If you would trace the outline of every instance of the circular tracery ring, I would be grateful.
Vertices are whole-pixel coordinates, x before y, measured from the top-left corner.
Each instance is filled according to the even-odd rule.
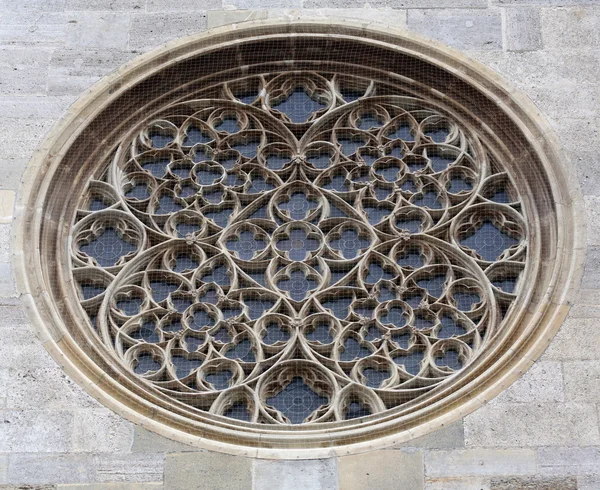
[[[407,35],[314,23],[256,25],[237,30],[222,29],[161,48],[101,82],[73,108],[31,164],[31,178],[22,190],[16,265],[21,290],[31,301],[32,317],[52,354],[97,398],[132,419],[175,439],[224,451],[268,457],[319,457],[399,442],[431,430],[480,406],[529,366],[545,346],[566,313],[579,258],[578,199],[544,124],[525,99],[505,91],[500,81],[488,71],[450,51]]]

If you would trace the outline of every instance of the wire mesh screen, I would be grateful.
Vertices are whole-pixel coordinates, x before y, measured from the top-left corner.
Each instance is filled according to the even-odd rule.
[[[505,327],[531,295],[538,264],[531,262],[531,247],[552,248],[535,211],[539,201],[553,206],[549,187],[530,188],[531,176],[541,174],[534,156],[517,127],[494,101],[454,74],[416,56],[332,34],[291,33],[248,39],[172,63],[124,91],[86,127],[63,160],[49,207],[61,212],[69,238],[52,244],[56,260],[64,262],[68,281],[54,274],[55,295],[63,291],[77,320],[69,326],[78,343],[137,395],[156,398],[163,407],[194,420],[206,414],[219,426],[264,428],[295,432],[302,447],[302,431],[354,427],[388,415],[412,413],[455,392],[481,359],[519,327]]]

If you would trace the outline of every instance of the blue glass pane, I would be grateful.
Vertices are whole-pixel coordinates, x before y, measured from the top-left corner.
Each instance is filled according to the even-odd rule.
[[[314,392],[304,381],[301,377],[294,377],[290,383],[280,392],[273,397],[267,398],[266,403],[276,409],[289,419],[292,424],[300,424],[317,409],[328,402],[328,399]]]
[[[313,113],[325,107],[325,105],[307,95],[303,88],[298,87],[292,92],[290,96],[273,107],[275,109],[287,115],[288,118],[294,123],[301,123],[307,121],[311,115]]]
[[[137,247],[129,242],[121,238],[119,234],[114,228],[105,228],[102,234],[93,239],[90,243],[80,245],[80,251],[95,259],[98,264],[103,267],[108,267],[116,264],[120,258],[136,251]]]
[[[485,221],[482,226],[471,235],[460,241],[461,244],[474,250],[486,261],[494,261],[507,249],[518,244],[520,241],[508,235],[497,228],[489,221]]]

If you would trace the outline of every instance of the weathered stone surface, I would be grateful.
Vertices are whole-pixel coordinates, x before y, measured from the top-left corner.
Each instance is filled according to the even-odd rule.
[[[586,447],[578,448],[574,447],[566,448],[560,448],[549,447],[538,449],[538,460],[539,472],[544,474],[561,475],[574,475],[595,474],[600,475],[600,449],[596,447]]]
[[[132,444],[133,432],[133,424],[127,421],[120,416],[109,410],[103,407],[101,408],[75,410],[74,415],[73,446],[73,452],[118,453],[129,452]],[[95,406],[99,405],[96,401]]]
[[[586,256],[585,267],[581,287],[587,290],[596,289],[600,289],[600,247],[588,247]]]
[[[57,488],[56,485],[12,485],[0,485],[0,490],[53,490]]]
[[[94,457],[95,477],[95,482],[109,482],[113,483],[130,482],[159,482],[163,480],[164,464],[164,455],[160,454],[101,454]],[[201,474],[205,471],[198,472],[198,468],[195,468],[195,472]]]
[[[448,426],[421,437],[406,442],[393,447],[400,448],[404,448],[408,447],[432,449],[463,448],[464,446],[464,429],[462,420],[461,420]]]
[[[119,454],[115,455],[73,454],[12,454],[9,461],[8,479],[10,483],[59,483],[71,484],[94,483],[98,484],[111,483],[144,482],[161,482],[164,467],[162,455],[141,455]]]
[[[600,245],[600,196],[584,196],[587,221],[587,241],[588,245]]]
[[[459,49],[499,49],[502,45],[502,30],[500,13],[492,10],[447,9],[443,10],[433,9],[429,10],[409,10],[407,20],[408,28],[418,33],[432,38]]]
[[[79,11],[77,12],[69,12],[67,20],[67,47],[74,48],[93,48],[97,47],[105,49],[126,49],[129,35],[130,19],[129,14],[125,13]]]
[[[154,483],[113,483],[91,484],[60,484],[57,486],[57,490],[158,490],[163,488],[162,482],[156,482]]]
[[[19,9],[33,9],[41,11],[59,11],[64,10],[66,0],[23,0],[18,3]],[[0,0],[0,9],[10,9],[15,7],[15,2],[12,0]]]
[[[291,19],[305,17],[320,19],[336,18],[337,17],[380,23],[390,23],[396,26],[402,26],[406,25],[406,12],[402,10],[391,9],[387,8],[383,9],[367,9],[353,8],[333,9],[329,8],[319,9],[308,9],[280,9],[258,10],[219,10],[207,12],[208,26],[209,28],[252,20],[257,20],[271,18],[286,18]]]
[[[591,348],[588,346],[596,345],[600,345],[600,329],[597,328],[598,324],[598,320],[593,318],[568,318],[563,324],[548,348],[544,355],[545,359],[560,359],[565,360],[574,359],[600,359],[600,352],[596,349]]]
[[[117,0],[119,1],[111,0],[66,0],[65,10],[90,10],[113,11],[144,11],[146,0]]]
[[[521,377],[505,391],[498,396],[494,401],[495,403],[508,402],[560,402],[564,401],[563,375],[560,362],[548,361],[538,361]]]
[[[94,482],[95,476],[94,455],[44,454],[26,453],[24,454],[10,454],[8,473],[8,482],[24,484],[69,483],[79,483]]]
[[[182,489],[197,490],[208,488],[215,490],[237,490],[243,488],[251,488],[252,482],[252,459],[210,452],[196,452],[192,453],[168,454],[165,459],[164,480],[164,490],[178,490]],[[197,470],[202,467],[202,471]]]
[[[9,248],[10,236],[10,228],[11,228],[9,224],[0,224],[0,262],[10,262],[10,252]]]
[[[526,447],[555,445],[572,446],[600,444],[600,437],[595,404],[559,403],[495,403],[482,407],[465,418],[465,446],[470,447]]]
[[[577,490],[598,490],[600,487],[600,476],[592,475],[577,476]]]
[[[593,402],[600,403],[600,361],[595,361],[589,360],[587,361],[580,361],[564,362],[564,369],[566,398],[568,401],[581,402]]]
[[[341,0],[334,0],[327,3],[327,7],[363,7],[365,4],[371,7],[381,8],[389,7],[397,9],[445,9],[468,8],[486,8],[488,5],[487,0],[373,0],[369,2],[362,0],[351,0],[347,1]],[[317,0],[305,0],[303,4],[305,8],[317,8],[324,5]]]
[[[192,11],[218,9],[222,7],[222,0],[180,0],[176,2],[169,0],[147,0],[146,11],[151,13],[156,12],[171,12]]]
[[[532,449],[484,449],[478,448],[463,450],[445,450],[427,451],[425,455],[425,472],[428,477],[456,477],[512,474],[516,475],[525,474],[532,474],[536,472],[536,452]]]
[[[41,343],[34,335],[20,305],[14,305],[12,306],[0,306],[0,333],[2,340],[0,343],[0,368],[17,368],[21,367],[30,369],[41,368],[45,368],[49,365],[53,365],[54,362]]]
[[[44,95],[46,92],[46,81],[49,62],[51,56],[52,50],[49,48],[7,46],[0,48],[0,95],[14,94],[17,95]],[[3,152],[3,158],[14,156],[10,153]]]
[[[12,277],[11,267],[9,263],[0,263],[0,298],[12,297],[16,297],[16,292]]]
[[[8,369],[9,377],[7,383],[7,409],[26,409],[31,408],[31,401],[35,398],[37,406],[46,409],[64,410],[99,406],[98,402],[80,388],[51,360],[47,359],[46,367],[29,369],[25,366]]]
[[[419,452],[407,452],[396,450],[385,450],[338,458],[338,471],[340,488],[347,490],[361,490],[369,488],[400,488],[404,490],[419,490],[424,488],[423,454]]]
[[[98,49],[57,49],[53,54],[50,64],[48,75],[48,94],[53,95],[77,95],[88,89],[95,82],[137,55],[138,53],[129,51]],[[59,97],[62,99],[67,97]]]
[[[314,490],[337,490],[337,468],[335,459],[327,459],[325,460],[283,461],[256,460],[254,464],[254,483],[253,490],[284,490],[292,488],[300,488]]]
[[[51,410],[0,410],[0,448],[0,452],[68,452],[72,449],[73,415],[71,411]]]
[[[29,10],[0,10],[0,44],[15,45],[43,45],[47,46],[60,45],[64,44],[67,25],[64,13],[60,12],[41,12]]]
[[[597,28],[598,15],[600,14],[600,8],[597,6],[577,6],[569,8],[550,8],[542,10],[542,37],[545,48],[594,47],[600,47],[600,32]]]
[[[15,159],[0,159],[0,172],[2,175],[2,179],[0,179],[0,189],[4,189],[17,190],[20,183],[21,176],[29,160],[25,158],[17,158]]]
[[[487,479],[472,477],[468,477],[466,478],[439,478],[427,479],[425,482],[425,490],[489,490],[489,485]]]
[[[281,1],[274,0],[224,0],[227,6],[236,9],[245,10],[250,9],[265,8],[269,9],[276,8],[302,8],[302,0],[279,0]]]
[[[8,477],[7,472],[8,474],[8,455],[6,454],[2,454],[4,455],[0,455],[0,484],[2,484],[6,482]]]
[[[504,13],[505,31],[505,46],[508,51],[531,51],[540,49],[542,46],[540,9],[533,7],[524,7],[520,8],[515,8],[505,9]]]
[[[575,478],[549,478],[535,476],[526,478],[520,477],[492,478],[490,482],[490,490],[573,490],[577,490],[577,482]]]
[[[129,48],[145,50],[156,47],[168,41],[204,30],[206,27],[206,13],[203,11],[194,11],[196,12],[174,13],[132,14],[131,30],[129,36]]]
[[[55,120],[36,118],[12,118],[8,117],[0,120],[0,145],[3,149],[3,155],[7,158],[30,158],[33,153],[39,146]],[[44,86],[48,83],[44,80]]]
[[[133,441],[131,449],[132,452],[160,452],[167,453],[178,452],[199,451],[199,449],[161,436],[142,427],[136,425],[134,428],[134,432]]]

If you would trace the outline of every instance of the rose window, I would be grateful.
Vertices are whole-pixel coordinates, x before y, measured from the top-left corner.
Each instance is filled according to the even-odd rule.
[[[93,385],[158,426],[240,447],[318,448],[345,446],[399,433],[426,422],[479,396],[493,362],[517,363],[519,339],[536,338],[522,312],[528,307],[532,316],[551,282],[552,264],[544,272],[539,266],[558,259],[556,198],[538,149],[485,94],[434,63],[399,52],[392,72],[368,64],[386,57],[374,45],[362,48],[373,55],[350,61],[343,55],[366,41],[359,36],[336,39],[308,34],[306,51],[290,49],[292,37],[283,36],[259,49],[266,57],[254,57],[242,33],[237,56],[225,46],[212,73],[207,55],[199,52],[150,74],[151,82],[137,80],[98,116],[72,146],[62,152],[63,169],[72,169],[72,185],[64,180],[54,190],[40,236],[56,288],[48,288],[69,305],[55,315],[70,316],[64,327],[90,367],[80,371]],[[331,58],[316,61],[330,44]]]

